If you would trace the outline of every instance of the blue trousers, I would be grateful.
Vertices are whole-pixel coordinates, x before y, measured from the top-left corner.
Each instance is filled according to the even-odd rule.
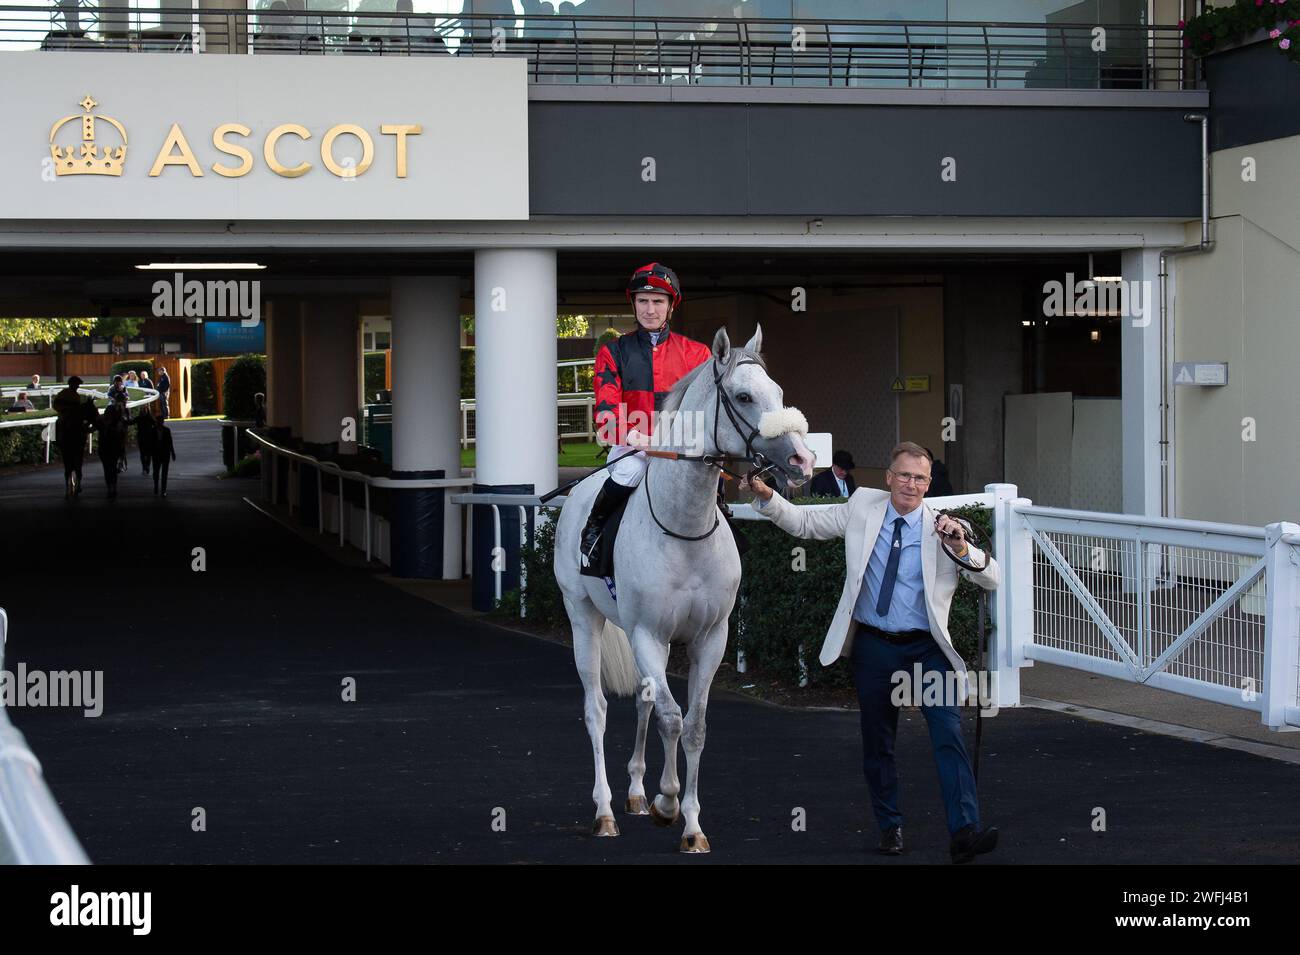
[[[881,831],[903,823],[898,804],[898,785],[894,754],[899,708],[890,701],[896,684],[890,679],[895,672],[904,671],[912,681],[914,663],[921,662],[923,674],[936,670],[940,676],[951,671],[951,665],[933,637],[926,636],[907,644],[893,645],[860,625],[854,639],[851,658],[860,707],[864,774],[871,794],[873,810]],[[929,730],[950,835],[967,825],[980,828],[975,778],[962,736],[960,712],[956,705],[920,706]],[[913,687],[919,701],[921,687]]]

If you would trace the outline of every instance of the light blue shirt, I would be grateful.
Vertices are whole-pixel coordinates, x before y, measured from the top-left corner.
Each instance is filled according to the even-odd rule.
[[[882,617],[876,613],[876,606],[890,553],[894,532],[894,521],[900,516],[890,501],[887,505],[885,516],[869,560],[854,612],[854,619],[890,633],[917,629],[929,631],[923,579],[921,542],[922,528],[922,509],[920,505],[903,517],[901,540],[902,550],[888,612]]]

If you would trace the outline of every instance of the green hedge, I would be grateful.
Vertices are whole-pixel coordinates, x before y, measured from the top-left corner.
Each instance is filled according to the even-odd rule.
[[[385,351],[380,351],[365,352],[363,360],[364,364],[363,394],[365,403],[376,402],[376,393],[385,389]]]
[[[44,461],[45,451],[45,442],[40,438],[43,428],[33,426],[0,430],[0,466],[40,463]]]
[[[227,418],[248,420],[255,417],[255,408],[254,394],[266,392],[265,356],[245,354],[238,357],[226,371],[223,386],[223,413]]]
[[[196,416],[217,414],[218,410],[216,400],[215,369],[212,359],[200,359],[194,361],[191,366],[191,413]]]
[[[125,377],[129,371],[133,370],[138,373],[147,372],[152,379],[155,363],[151,360],[132,359],[116,362],[110,367],[109,379],[116,375],[120,374]]]
[[[817,661],[823,640],[839,600],[845,576],[843,540],[811,541],[793,537],[766,521],[738,521],[751,546],[742,559],[742,581],[730,622],[727,653],[730,660],[742,645],[748,662],[796,687],[800,677],[800,649],[801,645],[810,687],[852,687],[852,675],[846,660],[825,668]],[[538,530],[534,546],[525,550],[522,557],[528,580],[527,601],[528,619],[534,623],[567,629],[569,625],[553,570],[554,520]],[[949,628],[956,649],[969,664],[975,661],[979,587],[961,578],[950,609]],[[975,525],[987,539],[992,540],[991,512],[975,505],[952,510]],[[504,595],[499,610],[518,615],[518,590]],[[836,503],[832,498],[792,500],[796,505]],[[803,548],[802,570],[794,570],[795,548]]]

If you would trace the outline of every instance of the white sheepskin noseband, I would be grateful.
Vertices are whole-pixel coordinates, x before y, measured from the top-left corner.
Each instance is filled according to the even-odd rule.
[[[780,409],[763,413],[759,422],[759,432],[763,438],[772,439],[786,433],[797,433],[801,435],[807,435],[808,425],[805,415],[796,407],[785,407]]]

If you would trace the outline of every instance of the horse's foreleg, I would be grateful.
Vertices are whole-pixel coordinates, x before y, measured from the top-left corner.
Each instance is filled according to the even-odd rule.
[[[607,702],[601,686],[599,630],[604,624],[604,617],[592,606],[582,607],[566,598],[565,602],[572,626],[575,663],[584,688],[584,721],[592,743],[595,780],[593,795],[596,811],[592,832],[598,836],[619,836],[611,806],[611,793],[606,774],[603,745],[606,722]]]
[[[652,703],[664,749],[664,766],[660,782],[660,792],[651,805],[650,812],[656,823],[669,826],[675,822],[680,812],[678,797],[680,786],[677,771],[677,746],[683,725],[681,709],[670,692],[666,675],[669,648],[666,637],[662,642],[656,634],[642,628],[636,628],[633,638],[633,650],[643,682],[638,691],[640,705],[649,699]]]
[[[628,766],[629,778],[629,793],[626,805],[626,812],[635,815],[647,815],[649,810],[644,788],[644,775],[646,767],[645,751],[650,717],[654,706],[653,699],[643,699],[644,694],[639,690],[637,700],[638,723],[633,754]]]
[[[727,618],[723,618],[709,633],[689,646],[690,669],[688,683],[688,711],[684,720],[682,741],[686,760],[685,791],[682,803],[685,827],[680,849],[684,852],[709,852],[709,843],[699,825],[700,804],[698,794],[700,759],[705,742],[707,701],[712,681],[725,651],[728,626]]]

